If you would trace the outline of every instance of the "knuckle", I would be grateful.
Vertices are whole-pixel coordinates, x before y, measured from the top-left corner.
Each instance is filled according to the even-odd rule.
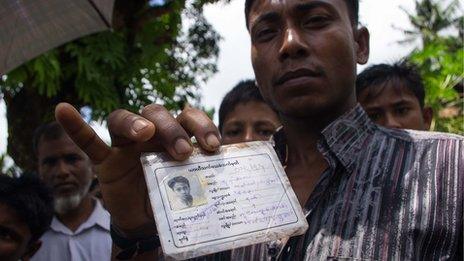
[[[190,121],[199,122],[204,121],[205,118],[207,118],[203,111],[193,108],[189,107],[191,108],[187,108],[182,111],[177,118],[180,122]]]
[[[152,104],[145,106],[142,110],[142,115],[149,115],[156,114],[161,112],[165,112],[167,111],[164,107],[164,106],[157,104]]]
[[[188,114],[197,113],[198,111],[199,110],[190,106],[185,106],[187,107],[183,107],[185,108],[183,109],[181,114]]]
[[[113,111],[110,113],[108,118],[109,120],[113,120],[123,113],[124,113],[125,110],[123,109],[118,109],[114,111]]]
[[[108,128],[114,127],[114,126],[118,124],[118,122],[121,117],[122,114],[123,116],[126,111],[122,109],[117,109],[109,114],[108,119]]]
[[[169,136],[173,135],[176,136],[183,130],[179,125],[172,121],[168,122],[166,122],[163,127],[159,129],[160,134],[161,134],[164,136]]]

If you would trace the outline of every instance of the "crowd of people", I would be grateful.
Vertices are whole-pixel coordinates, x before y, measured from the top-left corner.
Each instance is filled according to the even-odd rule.
[[[464,138],[458,135],[430,132],[433,111],[424,102],[425,93],[420,74],[405,59],[396,63],[372,65],[357,75],[355,65],[367,63],[369,55],[369,31],[358,23],[359,0],[316,0],[246,0],[245,17],[252,44],[251,57],[256,79],[241,81],[225,96],[220,106],[218,127],[201,111],[188,106],[176,118],[161,105],[148,105],[138,114],[123,110],[112,112],[107,121],[112,140],[111,147],[101,140],[70,104],[59,104],[55,110],[56,120],[38,127],[33,139],[38,171],[15,178],[0,174],[0,260],[97,260],[126,259],[149,260],[165,259],[160,246],[139,158],[142,151],[166,151],[176,160],[185,160],[193,151],[190,134],[194,135],[198,145],[207,151],[216,151],[220,145],[259,140],[272,140],[292,186],[308,220],[309,228],[304,235],[280,241],[276,244],[259,244],[199,258],[196,260],[463,260]],[[189,181],[181,176],[170,181],[169,187],[183,199],[179,209],[192,204]]]

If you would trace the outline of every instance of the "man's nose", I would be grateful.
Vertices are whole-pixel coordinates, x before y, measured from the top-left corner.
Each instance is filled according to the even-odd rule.
[[[70,167],[65,161],[61,160],[58,160],[57,165],[56,163],[55,171],[57,178],[65,178],[72,173],[70,171]]]
[[[244,142],[254,141],[254,134],[252,128],[247,128],[244,133],[244,139],[243,137]]]
[[[385,116],[384,126],[388,128],[395,128],[397,129],[402,127],[400,123],[396,117],[389,113],[388,112]]]
[[[303,38],[298,31],[293,28],[287,28],[284,34],[284,38],[282,41],[282,45],[279,51],[281,61],[289,58],[298,58],[306,56],[309,53],[308,48]]]

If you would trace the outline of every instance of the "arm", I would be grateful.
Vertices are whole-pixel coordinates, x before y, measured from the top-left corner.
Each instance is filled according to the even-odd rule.
[[[154,152],[165,151],[177,160],[184,160],[188,158],[193,150],[189,134],[195,136],[200,146],[207,151],[215,151],[220,147],[219,132],[210,119],[201,111],[188,107],[175,119],[164,107],[157,105],[145,106],[140,115],[124,110],[117,110],[111,113],[108,119],[108,127],[112,143],[111,147],[104,143],[71,105],[63,103],[56,106],[55,117],[75,143],[85,152],[97,167],[97,171],[103,198],[106,206],[111,215],[112,223],[126,238],[139,238],[156,234],[156,228],[141,164],[139,159],[142,152],[150,151]],[[151,261],[158,251],[154,250],[143,254],[139,258],[149,257]],[[153,229],[145,229],[150,226]]]

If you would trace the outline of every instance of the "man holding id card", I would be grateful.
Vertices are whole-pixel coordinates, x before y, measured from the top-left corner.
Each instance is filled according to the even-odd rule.
[[[439,133],[384,129],[372,123],[362,108],[357,104],[355,91],[356,63],[366,64],[369,53],[369,34],[367,29],[358,25],[358,0],[247,0],[245,4],[246,20],[252,43],[251,57],[257,83],[264,98],[279,114],[283,128],[275,137],[277,149],[285,166],[286,177],[281,176],[277,167],[275,174],[284,185],[287,177],[291,187],[287,202],[290,210],[293,205],[291,193],[295,193],[309,226],[304,235],[268,244],[259,244],[214,254],[210,259],[261,260],[433,260],[462,258],[464,143],[462,136]],[[107,146],[81,118],[76,110],[66,103],[56,107],[56,117],[73,139],[99,167],[98,176],[106,206],[111,214],[116,250],[114,254],[123,254],[127,257],[152,260],[158,256],[153,234],[166,227],[156,227],[140,160],[141,152],[166,152],[175,160],[189,162],[189,156],[194,150],[188,134],[193,134],[201,148],[208,152],[214,152],[221,148],[218,130],[203,112],[187,107],[176,119],[160,105],[147,105],[139,115],[123,110],[114,111],[107,120],[112,139],[112,147]],[[180,166],[169,163],[155,176],[162,179]],[[188,217],[166,217],[166,221],[179,221],[183,218],[191,222],[202,218],[202,212]],[[219,165],[216,158],[207,165],[198,165],[201,172]],[[163,199],[168,190],[161,188],[149,194]],[[263,165],[269,172],[274,165],[272,160]],[[159,158],[154,157],[145,159],[151,164],[157,164]],[[198,182],[209,182],[203,173]],[[148,186],[160,188],[159,182]],[[241,159],[234,170],[247,159]]]

